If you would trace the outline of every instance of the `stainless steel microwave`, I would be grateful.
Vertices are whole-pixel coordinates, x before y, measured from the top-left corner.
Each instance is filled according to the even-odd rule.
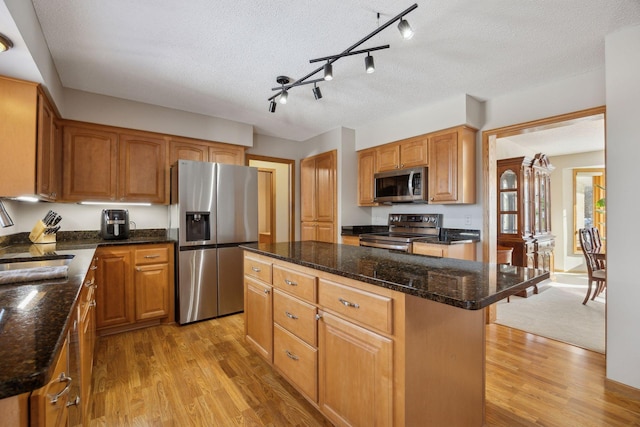
[[[415,168],[401,169],[377,173],[374,176],[374,201],[380,203],[427,203],[427,167],[417,167]]]

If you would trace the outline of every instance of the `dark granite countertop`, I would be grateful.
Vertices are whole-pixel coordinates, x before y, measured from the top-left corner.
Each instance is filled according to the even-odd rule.
[[[0,399],[32,391],[41,387],[50,381],[52,365],[59,352],[72,317],[72,311],[77,299],[84,279],[94,256],[96,248],[100,246],[164,243],[173,242],[164,235],[146,235],[142,233],[129,239],[119,240],[103,240],[95,235],[78,232],[78,240],[66,239],[53,244],[31,244],[20,236],[3,241],[4,246],[0,248],[0,259],[22,260],[50,255],[75,255],[69,266],[67,278],[0,285],[0,369]],[[35,292],[35,298],[24,308],[17,308],[26,296]]]
[[[470,310],[482,309],[494,303],[549,277],[549,273],[535,269],[446,258],[425,257],[375,248],[316,242],[292,242],[271,244],[250,244],[241,246],[250,251],[326,272],[357,280],[419,297]]]

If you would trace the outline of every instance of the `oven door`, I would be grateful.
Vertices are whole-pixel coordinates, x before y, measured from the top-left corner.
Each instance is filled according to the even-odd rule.
[[[364,238],[361,234],[360,241],[360,246],[387,249],[401,251],[409,253],[411,252],[411,243],[403,242],[384,241],[372,239],[371,240]]]

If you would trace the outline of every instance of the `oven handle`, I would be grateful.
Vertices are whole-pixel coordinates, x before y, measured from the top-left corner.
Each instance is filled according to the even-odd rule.
[[[376,248],[389,249],[407,252],[410,252],[410,244],[403,244],[385,243],[369,241],[363,240],[361,237],[360,242],[360,246],[371,247]]]

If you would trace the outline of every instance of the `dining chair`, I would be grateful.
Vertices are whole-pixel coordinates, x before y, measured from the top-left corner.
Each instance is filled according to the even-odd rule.
[[[584,255],[588,273],[588,289],[583,304],[587,303],[590,296],[592,300],[604,290],[606,286],[606,268],[604,267],[604,263],[600,263],[596,258],[596,250],[593,243],[593,232],[591,228],[583,228],[578,230],[580,245]],[[592,288],[595,281],[596,286],[592,296]]]

